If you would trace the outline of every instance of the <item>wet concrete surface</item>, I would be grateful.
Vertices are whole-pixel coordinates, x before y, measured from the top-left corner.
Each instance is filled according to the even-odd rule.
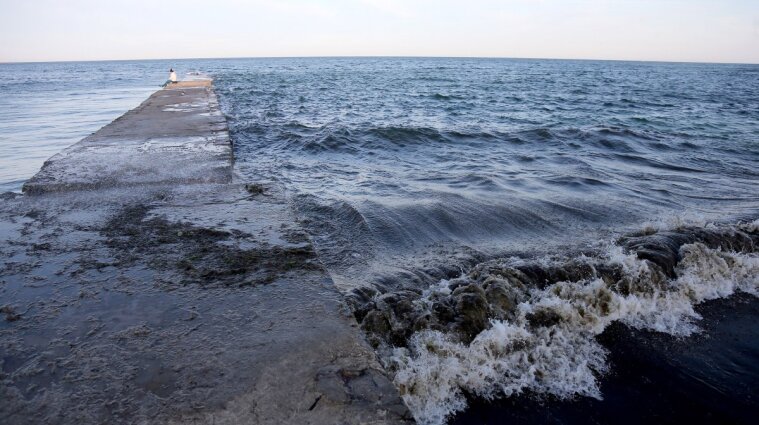
[[[49,159],[38,173],[23,185],[24,192],[33,194],[66,190],[98,189],[117,186],[201,183],[231,183],[233,157],[226,122],[218,107],[218,101],[209,84],[199,82],[193,85],[188,83],[170,87],[155,93],[139,106],[100,130]]]
[[[50,160],[25,187],[26,195],[3,195],[0,204],[0,422],[17,424],[128,423],[384,424],[409,422],[409,413],[362,336],[344,300],[315,255],[309,238],[297,223],[283,188],[256,182],[240,182],[234,177],[232,152],[224,121],[208,82],[182,84],[158,92],[139,107]]]

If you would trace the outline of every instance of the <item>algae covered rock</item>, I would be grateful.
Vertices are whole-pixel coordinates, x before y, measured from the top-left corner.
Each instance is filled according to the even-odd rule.
[[[456,329],[465,341],[470,341],[488,326],[488,314],[489,308],[485,293],[481,286],[475,284],[471,284],[466,286],[457,288],[452,295],[456,301],[455,309],[456,315]]]

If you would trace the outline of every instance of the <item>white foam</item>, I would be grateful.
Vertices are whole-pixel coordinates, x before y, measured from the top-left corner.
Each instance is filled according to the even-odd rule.
[[[645,222],[642,227],[644,231],[650,232],[674,229],[685,227],[709,227],[710,225],[705,216],[700,213],[692,211],[683,211],[685,212],[671,213],[663,215],[652,221]]]
[[[704,301],[729,296],[738,291],[759,295],[759,255],[721,252],[696,243],[682,246],[676,280],[661,280],[649,266],[648,262],[626,254],[618,247],[609,250],[606,261],[621,266],[633,289],[628,295],[614,291],[601,279],[572,282],[558,282],[544,289],[531,289],[529,300],[519,305],[517,317],[512,321],[493,321],[491,327],[478,335],[471,344],[465,345],[438,331],[425,331],[414,334],[407,348],[396,349],[391,361],[395,374],[394,380],[418,423],[425,425],[443,424],[448,416],[467,407],[463,390],[487,399],[518,394],[524,390],[566,398],[579,395],[601,398],[597,378],[607,371],[606,351],[594,338],[616,320],[637,328],[648,329],[685,337],[699,330],[694,322],[700,318],[693,306]],[[537,328],[529,325],[528,315],[546,309],[558,314],[562,319],[558,325]]]
[[[740,224],[738,227],[742,230],[748,232],[755,232],[759,231],[759,219],[746,223]]]

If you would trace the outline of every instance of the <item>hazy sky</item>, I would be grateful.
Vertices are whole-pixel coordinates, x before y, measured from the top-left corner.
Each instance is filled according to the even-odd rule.
[[[759,63],[759,0],[314,0],[127,0],[0,0],[0,61],[80,60],[207,57],[386,55],[572,58],[737,62]]]

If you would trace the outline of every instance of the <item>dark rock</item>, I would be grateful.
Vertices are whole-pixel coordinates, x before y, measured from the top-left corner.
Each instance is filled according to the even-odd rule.
[[[363,287],[352,290],[352,297],[353,297],[360,302],[365,303],[369,302],[377,295],[377,291],[372,288],[368,287]]]
[[[562,318],[559,314],[552,310],[548,309],[540,309],[540,310],[530,313],[526,317],[532,327],[547,327],[554,326],[561,322]]]
[[[361,328],[368,332],[384,336],[388,335],[391,329],[390,322],[386,314],[378,310],[373,310],[368,312],[361,323]]]
[[[264,186],[260,184],[251,183],[249,184],[245,184],[245,189],[251,194],[255,196],[258,195],[265,194],[266,190]]]
[[[0,313],[6,314],[5,315],[5,320],[9,322],[13,322],[18,320],[21,318],[21,314],[16,312],[15,308],[13,306],[9,305],[5,305],[1,307],[0,308]]]
[[[509,282],[511,286],[523,290],[530,281],[531,279],[521,271],[517,269],[509,268],[501,268],[492,271],[492,275],[501,277]]]
[[[572,261],[567,265],[562,268],[564,273],[566,277],[563,281],[577,281],[589,279],[596,276],[596,273],[592,265],[587,262],[577,261]]]
[[[441,323],[446,324],[451,322],[455,319],[456,313],[453,306],[451,305],[449,300],[444,300],[433,303],[432,310],[434,314],[436,319]]]
[[[402,322],[400,323],[396,323],[392,325],[392,328],[388,338],[390,345],[397,347],[403,347],[407,345],[408,340],[414,331],[414,330],[410,322]]]
[[[672,251],[662,246],[654,246],[650,245],[637,249],[637,255],[639,259],[647,260],[656,265],[663,270],[668,277],[672,278],[676,278],[675,268],[680,259],[679,251]]]
[[[517,306],[523,297],[521,292],[517,289],[511,286],[509,282],[491,275],[484,283],[485,288],[485,295],[494,317],[501,319],[506,319],[510,320],[514,318],[516,314],[516,310]]]
[[[413,331],[415,332],[427,329],[432,329],[438,327],[430,313],[426,313],[416,318],[413,325]]]
[[[546,268],[538,264],[526,264],[516,267],[517,271],[521,272],[523,276],[520,276],[520,279],[523,284],[536,287],[540,289],[543,289],[552,283],[551,281],[551,277]]]
[[[465,286],[460,286],[455,289],[452,293],[453,297],[457,297],[462,294],[474,294],[482,297],[483,299],[485,296],[485,292],[483,288],[479,285],[474,283],[470,283]]]
[[[616,265],[610,265],[602,263],[598,263],[594,267],[596,271],[596,276],[601,278],[608,286],[610,286],[622,279],[622,270],[620,266]]]
[[[456,290],[460,292],[454,294],[456,301],[455,313],[456,315],[456,327],[463,339],[467,342],[471,340],[488,326],[488,304],[484,292],[480,286],[473,284]]]
[[[412,301],[417,296],[414,294],[410,294],[403,292],[394,294],[395,296],[391,298],[393,302],[390,305],[390,307],[395,316],[400,319],[406,318],[413,313],[414,307]]]

